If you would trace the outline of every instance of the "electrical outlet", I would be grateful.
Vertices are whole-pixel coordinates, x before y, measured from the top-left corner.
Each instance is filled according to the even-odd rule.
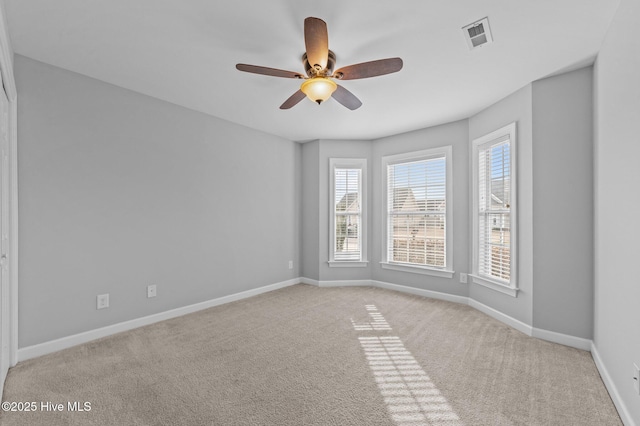
[[[468,275],[465,273],[460,273],[460,283],[467,283],[468,281]]]
[[[634,363],[633,367],[634,367],[633,373],[634,385],[635,390],[640,396],[640,369],[637,364]]]
[[[150,298],[156,297],[157,293],[156,285],[149,285],[147,288],[147,297]]]
[[[288,264],[289,269],[293,269],[293,260],[290,260]]]
[[[107,308],[109,307],[109,294],[103,294],[97,296],[97,310]]]

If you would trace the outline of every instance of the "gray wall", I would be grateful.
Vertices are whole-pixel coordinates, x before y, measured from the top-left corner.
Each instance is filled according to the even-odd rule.
[[[374,280],[463,296],[468,296],[468,285],[459,283],[459,272],[468,272],[469,222],[468,216],[469,204],[469,194],[468,190],[469,174],[468,126],[466,119],[452,123],[379,139],[374,141],[373,154],[373,242],[371,256],[372,262],[372,276]],[[382,156],[422,150],[448,145],[453,145],[452,163],[453,173],[453,235],[454,251],[453,268],[456,273],[451,279],[384,269],[380,266],[384,242],[382,240],[383,218],[383,183]]]
[[[517,187],[518,271],[517,279],[520,290],[517,298],[512,297],[475,284],[470,284],[470,297],[481,303],[499,311],[528,325],[532,325],[533,283],[532,270],[533,258],[532,219],[532,87],[528,85],[469,119],[469,150],[472,141],[512,122],[517,122],[517,139],[516,143],[517,157]]]
[[[307,278],[318,281],[320,280],[319,269],[319,245],[320,241],[319,220],[320,199],[319,162],[320,142],[316,140],[302,145],[302,205],[301,232],[302,240],[301,251],[302,265],[301,276]]]
[[[299,200],[295,179],[299,149],[296,143],[268,135],[16,55],[16,76],[19,95],[20,287],[19,320],[19,346],[22,347],[297,277],[300,271],[287,269],[289,259],[298,265],[299,241],[295,225]],[[96,311],[96,294],[110,293],[111,308]],[[157,284],[158,297],[146,299],[146,285]]]
[[[596,165],[595,184],[595,307],[594,344],[623,403],[629,416],[640,425],[640,398],[634,388],[631,374],[634,361],[640,367],[640,282],[635,267],[640,258],[640,168],[638,164],[640,157],[640,54],[640,41],[637,36],[637,29],[640,22],[640,2],[636,0],[622,0],[596,62],[595,83],[596,108],[595,119],[595,161]]]
[[[534,283],[533,302],[533,327],[588,339],[592,339],[593,319],[593,100],[593,68],[589,67],[572,72],[534,82],[532,86],[533,92],[533,276]]]

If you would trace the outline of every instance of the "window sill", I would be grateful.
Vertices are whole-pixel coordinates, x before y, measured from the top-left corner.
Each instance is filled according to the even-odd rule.
[[[482,277],[475,275],[469,275],[474,283],[480,285],[493,290],[510,296],[516,298],[519,292],[519,288],[510,286]]]
[[[328,261],[329,267],[367,267],[368,265],[368,261]]]
[[[405,272],[421,274],[447,278],[453,278],[454,271],[427,267],[401,264],[385,262],[380,262],[380,264],[383,269],[387,269]]]

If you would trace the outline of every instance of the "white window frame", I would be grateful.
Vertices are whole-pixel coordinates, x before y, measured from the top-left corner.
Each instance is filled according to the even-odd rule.
[[[517,126],[514,122],[495,131],[472,141],[472,190],[473,194],[472,211],[472,245],[473,249],[472,260],[472,282],[516,298],[519,290],[517,282],[517,239],[518,235],[517,218]],[[510,273],[510,281],[479,274],[480,237],[479,220],[479,154],[481,150],[503,142],[509,139],[510,165]]]
[[[330,187],[329,193],[330,199],[329,206],[330,204],[329,215],[330,220],[329,233],[329,259],[328,263],[330,267],[365,267],[368,265],[367,248],[367,160],[355,158],[330,158],[329,163]],[[336,259],[335,252],[336,243],[335,214],[335,169],[360,169],[360,183],[359,187],[360,201],[360,220],[359,233],[360,251],[361,255],[359,260],[340,259]]]
[[[452,145],[412,152],[386,156],[382,158],[383,185],[382,190],[383,209],[382,255],[381,267],[386,269],[448,278],[452,278],[455,272],[453,268],[453,188]],[[445,194],[446,199],[445,226],[445,266],[441,268],[433,266],[425,266],[394,262],[389,260],[388,245],[389,237],[388,190],[388,166],[410,162],[439,158],[444,156],[445,160],[446,173]]]

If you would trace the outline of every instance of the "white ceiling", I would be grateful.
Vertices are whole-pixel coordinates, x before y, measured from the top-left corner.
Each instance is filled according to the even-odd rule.
[[[218,0],[4,0],[13,49],[16,53],[198,111],[296,141],[319,139],[371,139],[466,118],[535,80],[567,68],[592,63],[620,0],[405,0],[387,1],[357,0]],[[290,110],[279,110],[280,104],[299,88],[300,81],[238,72],[235,63],[246,63],[300,72],[304,72],[300,58],[304,51],[303,20],[310,15],[327,21],[330,47],[337,54],[336,68],[356,63],[397,56],[404,60],[404,68],[397,74],[340,83],[363,101],[361,108],[352,112],[331,99],[319,106],[306,99]],[[495,43],[469,51],[461,28],[488,15]]]

